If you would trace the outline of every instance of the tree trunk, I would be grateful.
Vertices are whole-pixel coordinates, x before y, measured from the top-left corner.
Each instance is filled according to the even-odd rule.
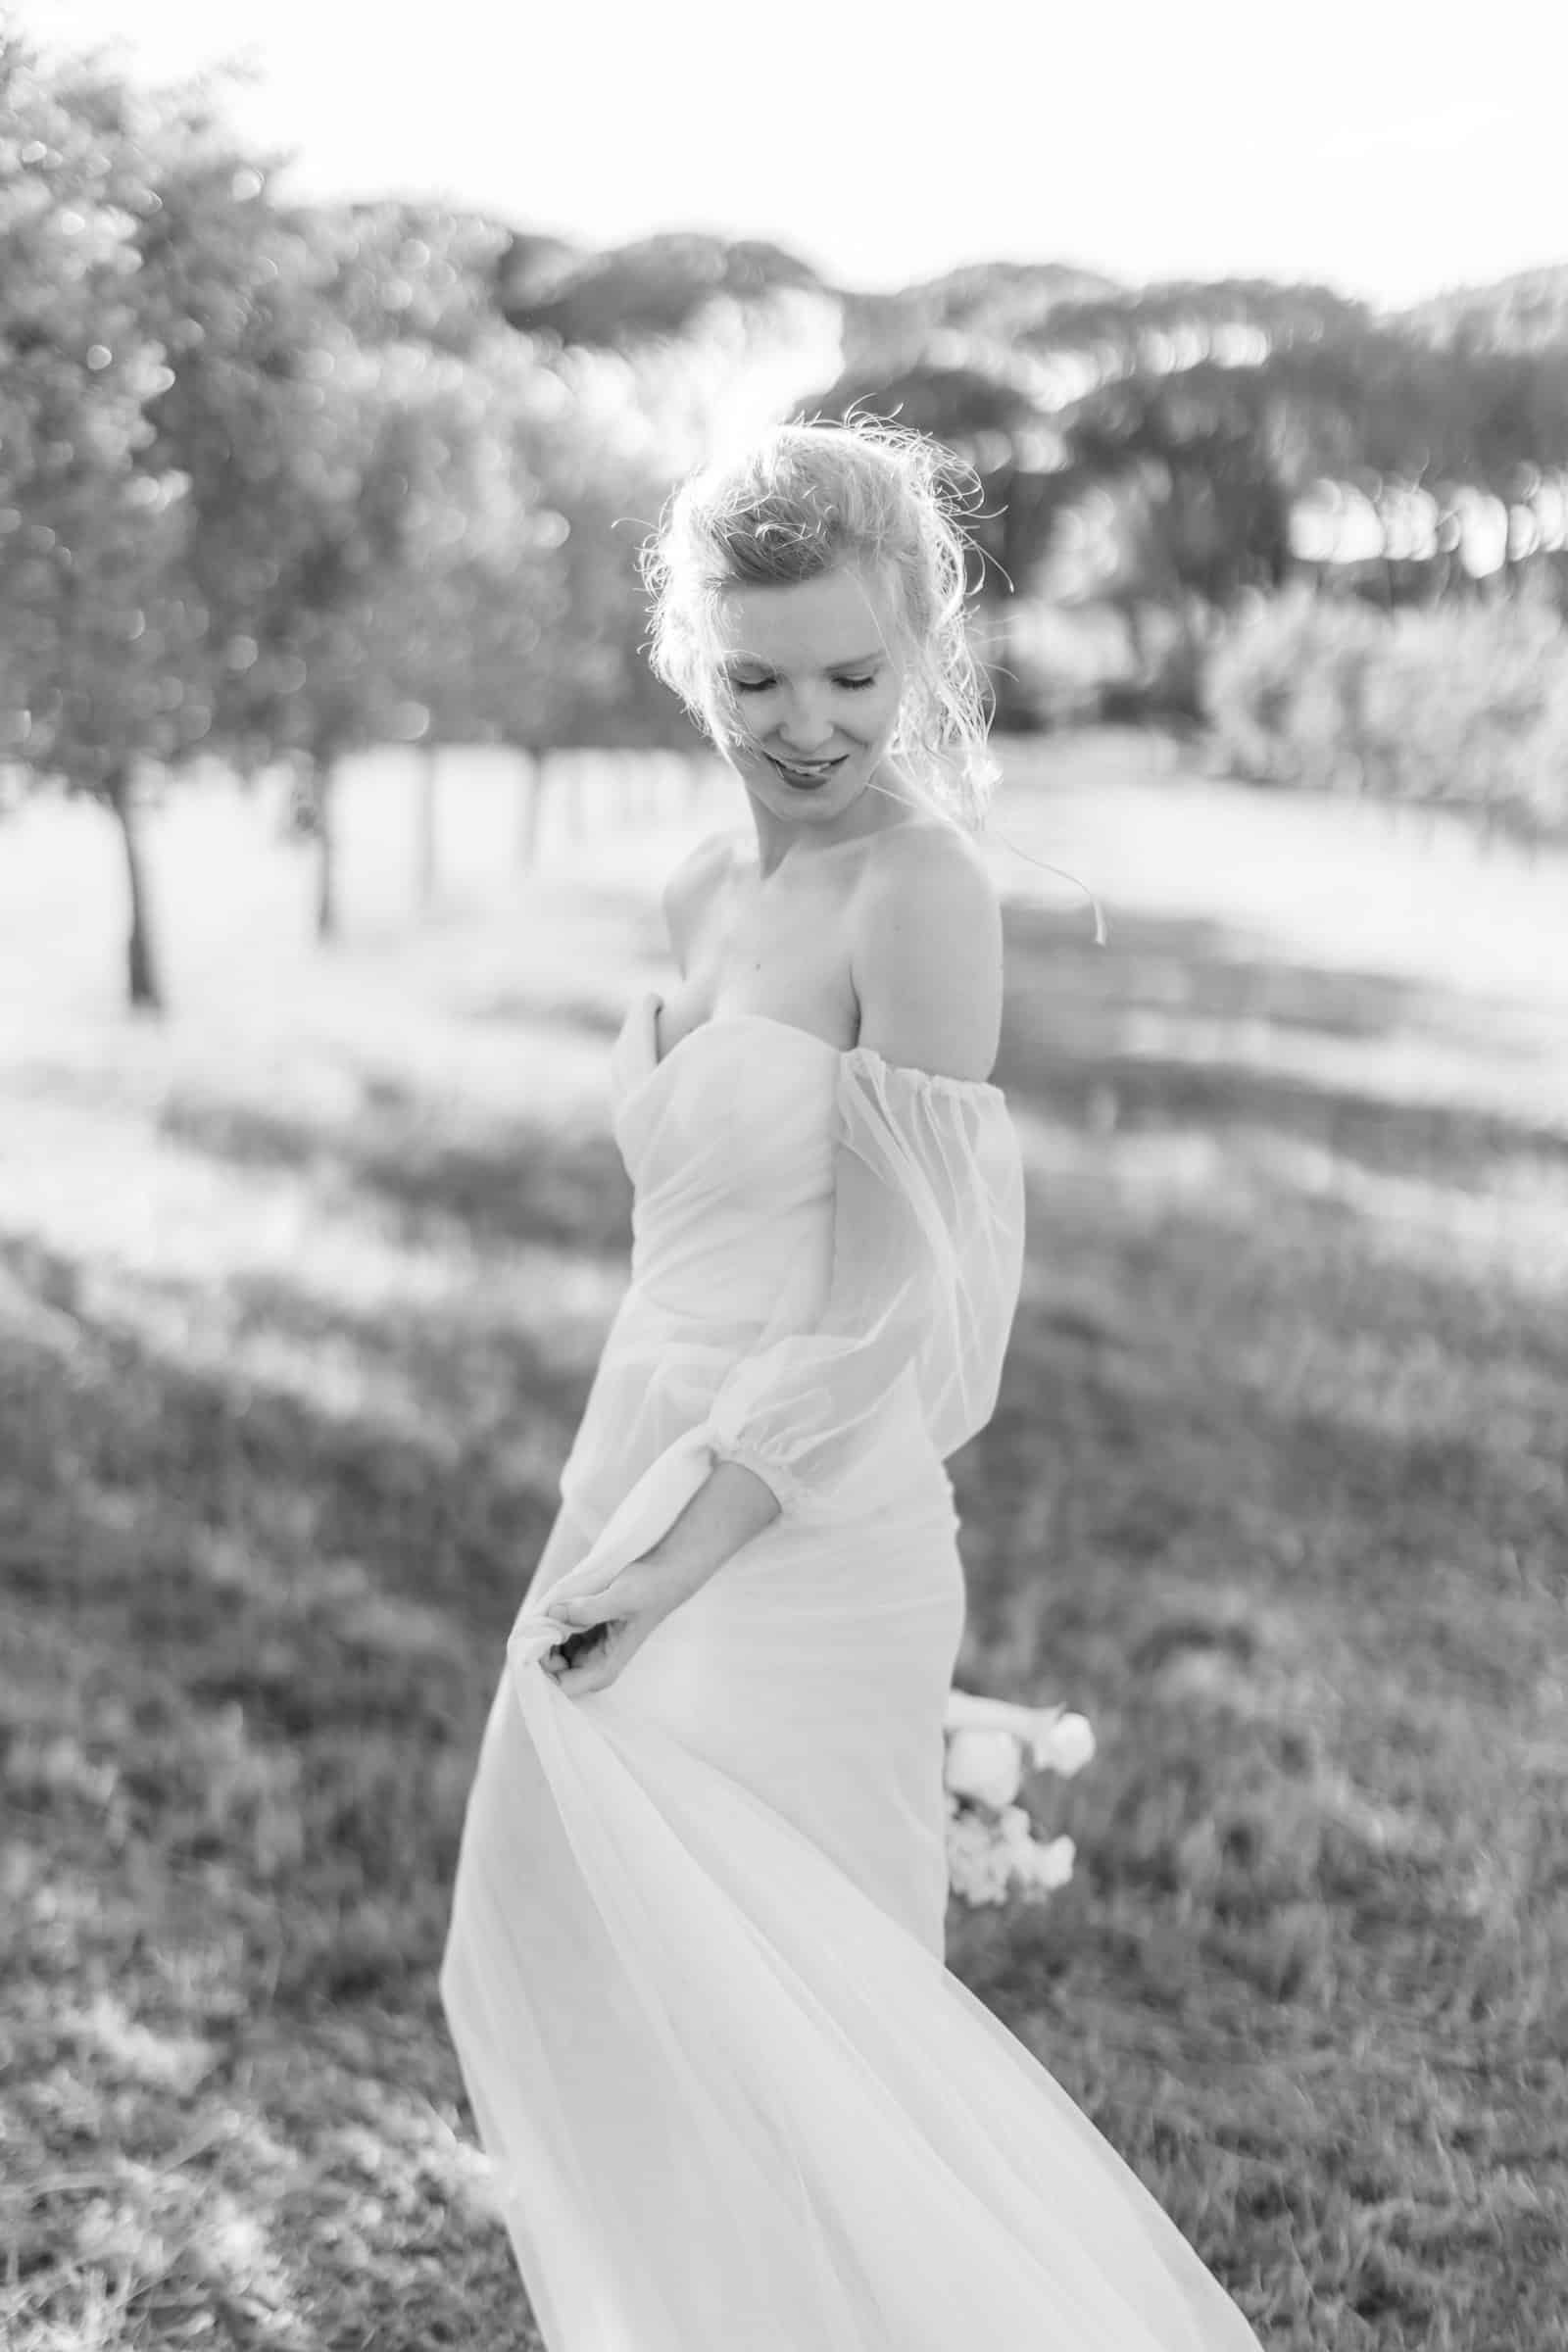
[[[112,771],[106,785],[107,801],[120,830],[125,862],[129,916],[126,945],[127,1004],[132,1010],[161,1013],[165,1004],[153,942],[149,899],[133,808],[128,769],[122,764]]]
[[[1118,606],[1136,691],[1142,694],[1150,684],[1152,668],[1147,629],[1147,617],[1141,598],[1136,593],[1130,593],[1120,600]]]
[[[589,814],[588,800],[590,785],[588,766],[579,750],[571,762],[565,781],[564,829],[568,841],[574,845],[580,844],[589,837]]]
[[[1031,670],[1031,656],[1024,642],[1031,606],[1039,590],[1038,574],[1050,541],[1048,507],[1054,493],[1034,471],[1014,465],[1004,486],[999,564],[982,564],[980,585],[985,599],[976,610],[994,619],[997,633],[990,667],[995,725],[1001,730],[1035,731],[1042,722],[1042,698],[1038,664]],[[1001,576],[1001,595],[992,587],[988,574],[994,567]]]
[[[320,943],[330,943],[338,937],[337,869],[334,795],[337,756],[328,754],[317,757],[312,762],[311,777],[318,835],[318,886],[316,915],[316,936]]]
[[[1174,614],[1177,624],[1177,640],[1166,664],[1165,681],[1174,714],[1195,721],[1202,717],[1203,704],[1202,686],[1205,669],[1205,625],[1208,613],[1201,600],[1190,592],[1178,592]]]
[[[438,894],[438,792],[439,745],[433,742],[421,745],[416,818],[416,892],[418,906],[424,910],[430,909]]]
[[[532,870],[537,863],[545,783],[545,760],[543,752],[518,746],[516,750],[519,763],[519,798],[518,850],[519,863],[524,869]]]

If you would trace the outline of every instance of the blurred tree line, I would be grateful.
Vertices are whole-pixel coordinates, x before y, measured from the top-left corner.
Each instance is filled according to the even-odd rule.
[[[1255,281],[1129,288],[1056,264],[976,266],[890,296],[837,291],[777,246],[671,233],[602,253],[422,202],[303,206],[282,201],[273,164],[244,150],[210,89],[140,90],[99,60],[50,58],[0,32],[0,760],[12,776],[95,797],[122,832],[130,907],[127,985],[134,1004],[157,1004],[160,978],[137,836],[138,775],[292,762],[319,857],[319,928],[334,924],[333,780],[346,754],[376,743],[511,745],[530,773],[554,745],[683,742],[684,722],[645,670],[634,551],[672,478],[738,416],[733,388],[750,385],[750,416],[843,412],[857,402],[938,434],[976,467],[975,632],[1004,728],[1113,709],[1212,724],[1241,773],[1418,792],[1394,698],[1383,695],[1377,757],[1339,756],[1369,701],[1354,686],[1403,614],[1395,665],[1419,703],[1423,661],[1453,676],[1456,610],[1488,606],[1471,701],[1485,706],[1489,661],[1507,672],[1513,737],[1563,703],[1528,683],[1560,663],[1568,579],[1568,269],[1381,319],[1327,290]],[[1568,819],[1541,744],[1502,798],[1539,829]],[[1121,652],[1085,686],[1063,650],[1090,619]],[[1341,679],[1338,702],[1285,691],[1284,673],[1301,661]],[[1297,618],[1303,594],[1380,615],[1340,625]],[[1498,602],[1531,608],[1511,636]]]
[[[13,774],[96,798],[121,827],[129,894],[128,987],[132,1004],[156,1005],[161,987],[138,836],[136,775],[216,760],[244,775],[290,759],[320,842],[320,929],[333,925],[332,781],[346,753],[377,742],[508,743],[522,752],[580,741],[673,738],[674,720],[635,654],[643,619],[620,517],[651,519],[668,467],[634,372],[612,359],[520,334],[503,316],[496,293],[509,230],[420,205],[292,208],[275,200],[269,165],[244,152],[206,91],[140,91],[92,59],[47,66],[17,37],[0,34],[0,756]]]

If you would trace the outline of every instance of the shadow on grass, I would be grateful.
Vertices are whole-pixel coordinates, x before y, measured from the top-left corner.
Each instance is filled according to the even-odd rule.
[[[387,1207],[413,1230],[431,1222],[462,1226],[476,1243],[551,1247],[603,1259],[628,1255],[632,1190],[610,1133],[583,1136],[550,1128],[535,1120],[511,1120],[488,1129],[483,1143],[455,1141],[439,1133],[416,1092],[372,1080],[367,1085],[361,1113],[352,1123],[329,1129],[317,1120],[220,1100],[190,1098],[169,1103],[158,1124],[169,1139],[238,1167],[310,1171],[314,1177]]]
[[[1011,903],[1006,906],[1007,1008],[996,1076],[1015,1102],[1065,1125],[1093,1130],[1261,1132],[1319,1147],[1379,1174],[1407,1174],[1449,1185],[1489,1183],[1502,1158],[1568,1167],[1568,1102],[1552,1121],[1530,1113],[1531,1067],[1540,1049],[1515,1031],[1515,1007],[1381,972],[1285,961],[1269,942],[1203,919],[1118,915],[1109,947],[1099,950],[1043,909]],[[1401,1101],[1379,1083],[1383,1069],[1360,1085],[1346,1079],[1357,1048],[1481,1058],[1491,1071],[1518,1064],[1521,1107],[1513,1116],[1490,1104],[1428,1099]],[[465,1018],[530,1026],[567,1024],[609,1048],[625,1006],[523,988],[468,1008]],[[664,962],[661,925],[632,900],[607,892],[602,898],[630,920],[645,967],[638,985],[657,987]],[[1154,1028],[1169,1038],[1171,1051],[1151,1051],[1139,1038]],[[1321,1075],[1303,1070],[1315,1041],[1322,1046]],[[1270,1038],[1281,1040],[1279,1066],[1268,1065]]]
[[[1390,976],[1283,962],[1269,948],[1209,921],[1122,917],[1106,950],[1063,936],[1060,919],[1014,906],[1006,916],[1008,1004],[997,1076],[1015,1103],[1069,1125],[1103,1130],[1258,1130],[1316,1145],[1382,1174],[1402,1173],[1451,1185],[1491,1181],[1501,1157],[1568,1167],[1568,1104],[1551,1123],[1531,1114],[1531,1047],[1510,1028],[1510,1009]],[[1521,1107],[1515,1116],[1488,1104],[1439,1100],[1400,1101],[1377,1082],[1346,1083],[1346,1050],[1372,1047],[1481,1057],[1489,1071],[1518,1061]],[[1165,1034],[1172,1051],[1151,1051],[1139,1038],[1152,1026]],[[1314,1038],[1323,1046],[1321,1077],[1302,1071]],[[1279,1067],[1268,1066],[1270,1035],[1283,1040]]]
[[[12,1820],[44,1834],[55,1868],[79,1855],[91,1876],[125,1858],[144,1873],[208,1874],[208,1929],[232,1905],[255,1925],[253,1897],[266,1913],[244,1967],[257,2010],[314,2013],[318,2003],[414,1998],[430,2009],[464,1796],[512,1621],[558,1509],[557,1478],[587,1389],[511,1331],[476,1384],[472,1337],[457,1319],[399,1310],[396,1320],[333,1317],[366,1381],[395,1352],[416,1367],[419,1412],[392,1417],[350,1396],[330,1406],[258,1379],[238,1345],[233,1364],[195,1363],[116,1320],[57,1308],[48,1344],[17,1348],[3,1391],[12,1473],[0,1479],[0,1599],[8,1673],[0,1696],[0,1740]],[[114,1835],[70,1815],[71,1784],[42,1762],[63,1740],[110,1762]],[[274,1338],[317,1332],[320,1310],[270,1285],[251,1303]],[[467,1410],[480,1384],[491,1393],[489,1411]]]
[[[175,2340],[198,2308],[243,2352],[348,2340],[412,2352],[440,2344],[533,2345],[507,2245],[457,2135],[459,2078],[436,2010],[436,1984],[464,1798],[510,1622],[557,1507],[553,1482],[582,1396],[519,1333],[507,1336],[505,1419],[527,1443],[470,1423],[453,1401],[472,1382],[471,1342],[446,1317],[369,1317],[336,1338],[374,1364],[396,1349],[417,1364],[428,1426],[271,1388],[238,1364],[202,1364],[84,1307],[58,1263],[7,1253],[41,1304],[32,1337],[10,1350],[0,1395],[7,1444],[0,1483],[0,1756],[8,1836],[0,1970],[15,2065],[7,2172],[24,2269],[0,2282],[0,2336],[24,2348],[89,2325],[103,2268],[77,2228],[85,2185],[117,2216],[117,2267],[135,2307],[112,2341]],[[246,1311],[307,1341],[319,1309],[270,1285]]]
[[[1020,1312],[995,1418],[959,1458],[955,1475],[974,1575],[971,1613],[981,1648],[1012,1649],[1020,1682],[1076,1661],[1059,1646],[1071,1623],[1117,1629],[1134,1650],[1159,1614],[1172,1573],[1333,1618],[1353,1614],[1362,1643],[1396,1670],[1411,1624],[1468,1581],[1479,1611],[1473,1633],[1451,1660],[1456,1684],[1494,1702],[1522,1662],[1510,1635],[1481,1604],[1523,1572],[1547,1595],[1568,1598],[1568,1493],[1560,1438],[1560,1398],[1568,1388],[1568,1337],[1544,1307],[1535,1332],[1501,1331],[1488,1362],[1464,1347],[1462,1280],[1429,1286],[1433,1332],[1446,1325],[1453,1379],[1393,1409],[1378,1370],[1354,1368],[1354,1343],[1383,1329],[1384,1276],[1363,1267],[1356,1326],[1321,1331],[1304,1360],[1298,1314],[1269,1329],[1269,1302],[1238,1287],[1209,1329],[1181,1326],[1177,1301],[1152,1289],[1142,1338],[1039,1303]]]
[[[57,1576],[74,1559],[88,1598],[106,1527],[159,1570],[137,1590],[148,1632],[163,1637],[186,1605],[185,1580],[219,1538],[249,1554],[260,1596],[309,1576],[314,1563],[359,1561],[378,1589],[449,1610],[469,1629],[506,1623],[557,1507],[556,1482],[587,1395],[590,1367],[550,1358],[515,1322],[398,1304],[386,1312],[351,1312],[267,1279],[233,1286],[224,1364],[205,1348],[191,1360],[122,1320],[85,1312],[56,1258],[7,1244],[0,1257],[21,1287],[53,1300],[58,1345],[18,1352],[7,1387],[10,1476],[0,1483],[0,1501],[12,1528],[7,1563],[11,1590],[72,1600]],[[283,1348],[298,1374],[291,1386],[256,1367],[248,1345],[257,1338]],[[53,1531],[37,1573],[29,1571],[20,1531],[29,1510]],[[311,1348],[332,1344],[337,1365],[318,1389],[312,1384]],[[379,1396],[379,1374],[404,1374],[394,1405]]]

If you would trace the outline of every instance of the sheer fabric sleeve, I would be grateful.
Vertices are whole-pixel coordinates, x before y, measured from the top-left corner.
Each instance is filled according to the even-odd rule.
[[[726,1375],[712,1405],[706,1434],[715,1457],[740,1461],[769,1484],[784,1508],[829,1497],[912,1384],[931,1442],[944,1459],[985,1424],[994,1408],[1021,1276],[1024,1229],[1023,1178],[1018,1145],[1003,1093],[990,1084],[953,1079],[888,1063],[870,1048],[854,1048],[842,1058],[837,1086],[831,1270],[823,1310],[808,1329],[769,1328]]]

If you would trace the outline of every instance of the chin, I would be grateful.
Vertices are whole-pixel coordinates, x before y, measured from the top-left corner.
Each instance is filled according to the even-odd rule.
[[[729,763],[748,790],[782,824],[805,827],[837,823],[867,797],[881,765],[873,747],[861,747],[848,755],[848,767],[825,785],[807,792],[793,787],[779,774],[765,755],[738,747],[726,747]]]
[[[859,799],[864,789],[863,778],[836,779],[830,784],[806,792],[796,791],[769,772],[763,784],[768,805],[784,819],[806,822],[825,814],[840,815]]]

